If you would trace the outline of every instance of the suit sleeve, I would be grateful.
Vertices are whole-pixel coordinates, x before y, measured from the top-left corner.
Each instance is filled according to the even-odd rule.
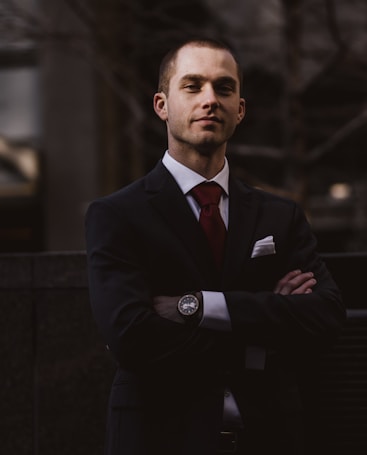
[[[152,297],[139,254],[138,239],[128,220],[105,200],[98,200],[91,204],[86,215],[86,237],[90,301],[96,323],[109,349],[120,364],[133,368],[142,368],[155,363],[173,366],[174,361],[179,361],[182,366],[187,361],[193,363],[195,356],[199,357],[211,350],[213,345],[212,335],[204,333],[197,328],[189,328],[182,324],[172,322],[157,315],[152,306]]]
[[[277,251],[283,258],[284,270],[280,271],[283,276],[291,270],[300,269],[305,272],[312,271],[317,279],[317,283],[311,294],[285,296],[268,291],[250,292],[236,290],[225,292],[226,300],[231,319],[233,332],[249,344],[264,346],[302,345],[306,346],[315,345],[333,340],[340,331],[346,316],[340,293],[324,263],[316,251],[316,241],[301,208],[295,203],[291,224],[281,251]]]

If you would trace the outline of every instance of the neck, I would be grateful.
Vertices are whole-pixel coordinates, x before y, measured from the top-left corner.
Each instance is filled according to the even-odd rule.
[[[173,149],[174,150],[169,149],[169,153],[175,160],[209,180],[219,173],[223,169],[225,161],[225,150],[220,153],[209,153],[194,151],[189,152],[180,150],[180,151]]]

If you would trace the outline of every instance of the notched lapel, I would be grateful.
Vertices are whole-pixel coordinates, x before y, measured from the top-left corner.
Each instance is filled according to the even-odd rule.
[[[183,243],[184,247],[189,253],[193,260],[193,264],[197,265],[197,270],[198,276],[203,275],[209,276],[214,270],[214,266],[210,260],[209,250],[203,233],[200,226],[187,202],[186,198],[183,194],[172,176],[162,164],[158,164],[157,166],[149,175],[146,186],[147,191],[151,194],[150,201],[153,206],[160,214],[169,227],[177,236],[179,240]]]

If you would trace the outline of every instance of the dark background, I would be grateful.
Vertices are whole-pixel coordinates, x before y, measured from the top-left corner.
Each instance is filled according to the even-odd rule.
[[[209,1],[153,0],[1,0],[0,12],[0,252],[84,250],[84,212],[91,199],[115,190],[146,173],[163,154],[166,144],[164,125],[153,112],[152,98],[156,89],[158,65],[161,56],[176,42],[189,36],[201,34],[227,41],[237,51],[244,73],[244,96],[247,102],[247,115],[230,144],[228,155],[237,174],[252,184],[299,201],[306,211],[323,252],[357,252],[367,250],[367,188],[365,152],[367,144],[367,6],[365,0],[245,0],[215,0]],[[28,167],[32,155],[33,173]]]

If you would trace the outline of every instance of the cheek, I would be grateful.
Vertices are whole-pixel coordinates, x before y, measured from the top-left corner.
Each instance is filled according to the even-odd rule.
[[[243,116],[242,112],[239,112],[238,109],[234,108],[232,111],[232,117],[233,125],[237,126],[242,121],[243,117]]]
[[[168,122],[172,125],[180,126],[182,127],[186,124],[188,119],[188,115],[186,111],[182,106],[170,105],[168,110],[167,111]]]

